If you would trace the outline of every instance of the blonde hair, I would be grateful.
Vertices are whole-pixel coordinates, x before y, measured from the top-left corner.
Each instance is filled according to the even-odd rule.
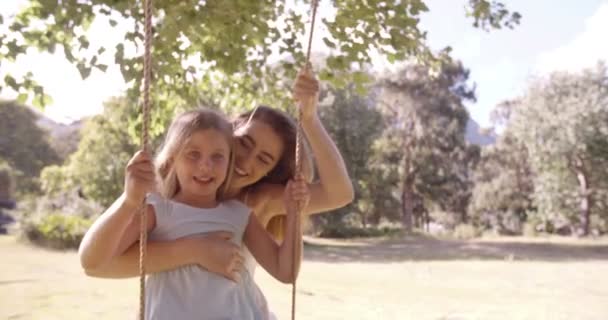
[[[220,113],[210,109],[204,108],[200,108],[195,110],[185,112],[177,116],[173,121],[169,128],[162,146],[155,159],[155,166],[158,179],[159,190],[162,196],[169,199],[175,196],[180,190],[179,182],[173,165],[175,156],[180,152],[188,138],[198,131],[202,130],[213,129],[223,134],[230,147],[229,165],[227,171],[226,177],[217,191],[216,198],[221,200],[231,179],[234,165],[233,144],[233,135],[232,124]]]

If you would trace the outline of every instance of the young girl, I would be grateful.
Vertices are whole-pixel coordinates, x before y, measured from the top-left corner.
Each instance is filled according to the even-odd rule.
[[[156,174],[160,180],[156,189],[154,166],[146,152],[138,152],[128,164],[124,193],[94,224],[84,237],[79,252],[84,269],[95,269],[103,265],[126,248],[121,248],[121,243],[130,243],[125,238],[137,239],[139,220],[137,209],[146,197],[150,241],[166,241],[217,231],[226,231],[232,235],[231,241],[237,246],[243,242],[258,262],[273,276],[283,282],[291,282],[297,275],[299,264],[293,265],[294,257],[301,255],[301,232],[295,206],[297,201],[307,202],[308,192],[306,184],[300,179],[288,182],[284,195],[284,205],[286,210],[285,239],[280,246],[275,242],[245,205],[236,200],[220,201],[222,194],[230,180],[231,164],[232,126],[218,114],[209,110],[199,110],[184,113],[176,118],[169,129],[165,142],[156,160]],[[236,283],[216,274],[192,265],[150,275],[148,279],[146,315],[148,319],[268,319],[268,313],[258,301],[260,294],[248,272],[241,272],[243,263],[237,251],[229,251],[227,259],[230,269],[237,270]]]

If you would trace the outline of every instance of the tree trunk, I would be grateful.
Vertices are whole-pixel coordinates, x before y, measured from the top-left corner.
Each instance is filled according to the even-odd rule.
[[[465,204],[461,203],[460,202],[458,209],[460,211],[460,215],[461,223],[465,224],[468,223],[468,217]]]
[[[579,206],[579,210],[581,225],[581,236],[588,236],[590,231],[590,218],[591,196],[590,188],[589,183],[588,176],[585,170],[582,159],[577,157],[575,165],[576,174],[579,184],[579,192],[581,196]]]
[[[582,231],[582,235],[585,236],[589,235],[590,223],[590,208],[591,196],[589,191],[589,187],[587,175],[582,171],[577,172],[577,176],[579,183],[579,191],[581,195],[580,203],[579,208],[581,225]]]
[[[413,179],[411,171],[411,162],[407,154],[404,160],[404,174],[402,194],[401,198],[402,202],[402,223],[406,233],[412,233],[413,229],[413,216],[414,200]]]
[[[412,185],[405,182],[403,187],[402,198],[402,223],[404,228],[407,233],[411,233],[413,230],[413,191]]]
[[[381,211],[379,208],[379,206],[374,206],[374,210],[372,212],[368,217],[367,215],[367,223],[371,225],[376,226],[379,224],[381,217]]]
[[[410,136],[408,134],[413,131],[414,122],[410,122],[409,125],[410,128],[404,132],[403,140],[404,144],[403,175],[403,187],[401,196],[402,206],[402,224],[407,234],[412,233],[413,229],[413,213],[415,197],[414,192],[414,184],[416,172],[415,168],[412,168],[412,152],[416,145],[416,141]]]

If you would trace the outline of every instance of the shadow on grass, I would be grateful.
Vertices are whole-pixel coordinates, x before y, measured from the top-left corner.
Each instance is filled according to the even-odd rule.
[[[475,260],[520,260],[558,262],[596,260],[608,260],[608,244],[551,243],[511,241],[505,240],[496,242],[486,241],[443,240],[426,237],[415,236],[388,240],[371,240],[367,239],[347,242],[337,241],[326,241],[319,239],[308,239],[305,244],[305,250],[304,255],[307,260],[323,262],[387,262],[424,261]]]

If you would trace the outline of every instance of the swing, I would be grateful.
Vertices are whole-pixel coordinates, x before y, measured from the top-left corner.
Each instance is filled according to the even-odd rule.
[[[143,108],[142,106],[143,117],[142,140],[141,144],[144,151],[149,152],[150,97],[151,61],[152,17],[152,0],[144,0],[144,48],[143,89]],[[146,227],[147,223],[147,219],[144,202],[140,208],[141,220],[140,226],[139,267],[140,292],[139,299],[139,320],[145,320],[145,281],[146,277],[145,262],[146,255],[147,233]],[[297,129],[295,155],[296,165],[295,171],[297,176],[301,173],[302,167],[300,156],[301,156],[301,139],[302,134],[301,121],[301,108],[299,108],[299,113],[297,119]],[[312,40],[318,4],[318,0],[312,0],[311,5],[312,15],[305,64],[309,67]],[[295,278],[292,285],[291,306],[291,319],[295,320],[296,290],[296,281]],[[301,203],[298,203],[298,213],[302,211]],[[295,273],[295,264],[293,264],[293,271]]]

